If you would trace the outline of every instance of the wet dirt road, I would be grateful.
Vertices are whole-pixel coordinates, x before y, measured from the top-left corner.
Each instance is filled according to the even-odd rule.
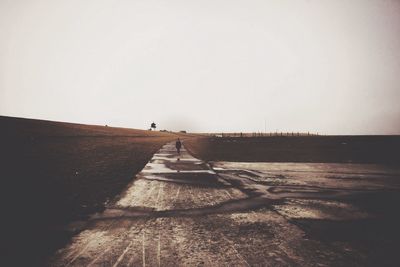
[[[345,242],[326,242],[307,238],[303,230],[291,221],[297,218],[340,220],[350,220],[367,218],[371,215],[340,199],[362,192],[381,190],[399,190],[398,170],[389,170],[376,166],[341,164],[238,163],[220,162],[211,163],[213,168],[182,150],[180,156],[176,153],[174,145],[170,143],[161,148],[121,196],[102,213],[94,215],[85,225],[84,229],[64,248],[58,251],[48,264],[52,266],[320,266],[362,266],[367,262],[365,253]]]

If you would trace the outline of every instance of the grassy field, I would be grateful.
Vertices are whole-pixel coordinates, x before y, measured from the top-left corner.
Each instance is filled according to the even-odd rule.
[[[272,137],[250,137],[242,138],[238,137],[216,138],[201,138],[188,140],[185,144],[189,151],[198,157],[208,161],[277,162],[303,162],[348,163],[367,163],[400,164],[400,136],[294,136],[286,137],[274,136]]]
[[[4,117],[0,117],[1,131],[0,135],[1,145],[0,159],[2,164],[1,173],[1,185],[3,201],[2,223],[1,248],[2,252],[12,257],[32,260],[30,266],[40,263],[44,257],[62,245],[71,235],[64,230],[66,224],[74,220],[82,219],[91,214],[102,210],[105,204],[121,192],[124,188],[144,166],[151,157],[163,144],[176,138],[177,134],[98,126],[94,126]]]

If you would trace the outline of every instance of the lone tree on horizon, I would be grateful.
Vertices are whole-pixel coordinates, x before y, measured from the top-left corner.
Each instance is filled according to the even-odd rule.
[[[154,129],[155,131],[156,127],[156,125],[153,121],[151,124],[151,126],[150,130]]]

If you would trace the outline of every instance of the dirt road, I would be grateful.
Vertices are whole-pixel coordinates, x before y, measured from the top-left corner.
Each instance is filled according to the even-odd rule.
[[[176,153],[174,145],[170,143],[161,148],[122,195],[103,212],[94,216],[85,224],[85,228],[64,248],[57,252],[48,264],[52,266],[254,266],[322,266],[367,265],[366,252],[348,242],[329,242],[308,238],[303,229],[292,221],[299,218],[336,221],[365,219],[372,215],[340,199],[363,192],[387,189],[386,179],[398,178],[398,170],[382,170],[375,166],[368,168],[349,165],[309,164],[287,165],[230,163],[218,162],[213,164],[213,168],[182,150],[180,156]],[[398,190],[400,185],[391,183],[391,190]]]

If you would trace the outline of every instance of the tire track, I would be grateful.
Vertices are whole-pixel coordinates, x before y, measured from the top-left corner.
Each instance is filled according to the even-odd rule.
[[[65,266],[67,267],[69,266],[77,259],[87,251],[87,250],[93,242],[95,242],[98,237],[99,236],[95,236],[90,239],[83,248],[79,250],[79,249],[74,250],[67,255],[66,258],[66,259],[70,257],[73,254],[77,252],[78,254],[73,257]],[[105,229],[102,230],[104,231],[108,231],[116,222],[117,221],[113,221],[109,223],[108,223]]]
[[[125,255],[129,250],[130,248],[133,244],[133,239],[124,250],[122,254],[121,254],[117,260],[113,265],[113,267],[117,267],[119,264],[123,259]]]

